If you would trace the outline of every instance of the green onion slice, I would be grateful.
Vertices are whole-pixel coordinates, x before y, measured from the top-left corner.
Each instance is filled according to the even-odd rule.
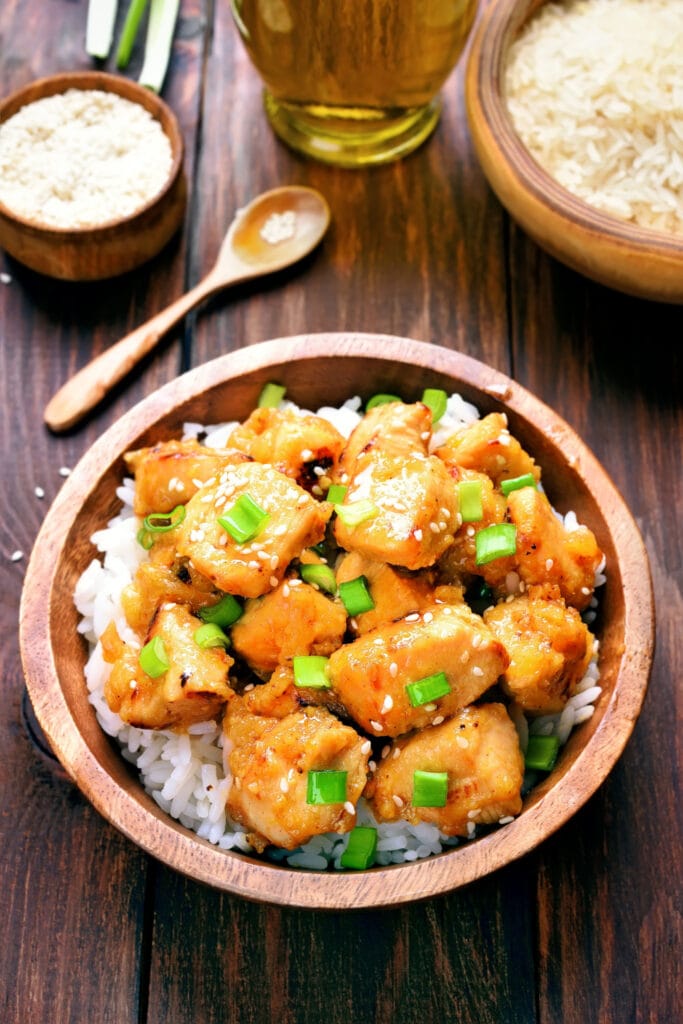
[[[475,539],[476,565],[483,565],[499,558],[514,555],[516,551],[516,528],[515,524],[501,523],[492,525],[477,532]]]
[[[215,604],[201,608],[198,613],[199,617],[206,623],[213,623],[224,629],[228,628],[236,622],[243,615],[243,608],[239,601],[231,594],[224,594],[222,598]]]
[[[346,849],[339,860],[342,867],[360,870],[368,868],[374,862],[378,837],[376,828],[368,826],[356,826],[350,833]]]
[[[218,522],[237,543],[245,543],[258,535],[266,524],[270,517],[254,500],[248,493],[243,493],[237,500],[223,515],[218,518]]]
[[[459,510],[463,522],[480,522],[483,518],[482,489],[482,483],[480,480],[460,481],[458,487]]]
[[[154,636],[141,650],[139,656],[139,662],[140,666],[146,674],[152,678],[157,678],[167,672],[170,666],[164,643],[160,636]]]
[[[501,481],[500,486],[502,493],[507,496],[510,492],[530,486],[536,488],[536,480],[532,473],[528,473],[514,478],[509,478]]]
[[[176,528],[185,520],[186,510],[184,505],[179,504],[170,512],[153,512],[148,514],[143,520],[143,529],[152,534],[157,533],[164,533]]]
[[[137,541],[146,551],[150,550],[154,543],[154,536],[142,526],[139,530],[136,536]]]
[[[447,408],[447,393],[441,389],[428,388],[424,389],[421,401],[431,409],[432,413],[432,421],[434,425],[442,418]]]
[[[416,770],[413,775],[413,789],[412,806],[417,807],[444,807],[447,801],[448,781],[448,772],[432,772]]]
[[[286,387],[272,382],[264,385],[258,400],[258,408],[276,408],[280,403],[284,396],[286,391]]]
[[[559,739],[555,736],[530,735],[525,756],[525,764],[527,768],[549,772],[555,765],[559,749]]]
[[[317,689],[329,689],[331,685],[327,673],[328,657],[313,655],[293,656],[292,663],[295,686],[302,688]]]
[[[193,639],[202,650],[217,647],[229,648],[230,644],[230,639],[221,628],[221,627],[214,622],[208,622],[199,627],[193,634]]]
[[[346,801],[347,785],[347,772],[335,770],[309,770],[307,777],[307,804],[324,805],[343,803]]]
[[[347,486],[339,484],[332,484],[327,491],[326,500],[327,500],[335,504],[341,504],[345,498],[348,488]]]
[[[375,518],[379,513],[379,509],[368,499],[363,499],[347,504],[335,504],[335,512],[342,523],[349,528],[353,528],[368,520]]]
[[[339,583],[339,595],[349,616],[355,616],[374,609],[375,604],[368,588],[368,582],[365,576],[360,576],[352,580]]]
[[[119,69],[125,69],[129,62],[142,17],[150,0],[131,0],[128,9],[122,31],[116,55],[116,64]]]
[[[366,412],[377,406],[397,402],[401,403],[402,402],[401,398],[393,394],[385,393],[378,393],[370,398],[365,405]]]
[[[419,680],[406,684],[406,690],[409,701],[413,707],[418,707],[435,701],[451,692],[451,687],[444,672],[440,672]]]
[[[315,563],[316,564],[302,564],[300,567],[300,577],[307,583],[317,586],[319,589],[331,594],[335,595],[337,591],[337,585],[335,575],[332,569],[327,565]]]

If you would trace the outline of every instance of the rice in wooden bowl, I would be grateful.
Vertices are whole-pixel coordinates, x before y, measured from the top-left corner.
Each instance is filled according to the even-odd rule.
[[[27,572],[21,610],[21,649],[28,688],[39,721],[69,774],[102,815],[142,848],[186,875],[246,897],[286,905],[339,909],[398,904],[446,892],[474,880],[528,852],[568,820],[604,781],[628,740],[646,692],[653,646],[653,606],[647,557],[637,529],[623,501],[600,465],[566,423],[511,379],[469,358],[431,345],[388,336],[340,334],[278,339],[221,358],[181,377],[142,402],[107,431],[73,470],[43,523]],[[482,413],[505,412],[512,432],[542,467],[544,487],[560,513],[572,512],[593,531],[606,559],[606,583],[601,589],[594,628],[599,639],[600,694],[591,717],[572,732],[553,770],[526,795],[521,815],[508,824],[484,831],[437,855],[362,871],[302,870],[287,863],[219,847],[170,817],[146,790],[96,720],[84,678],[88,649],[81,635],[73,591],[96,553],[90,538],[121,510],[118,490],[125,473],[123,452],[180,436],[187,422],[208,424],[247,418],[266,383],[274,381],[286,386],[288,397],[306,409],[341,405],[355,394],[364,401],[377,392],[397,393],[407,402],[418,401],[427,387],[458,394]]]

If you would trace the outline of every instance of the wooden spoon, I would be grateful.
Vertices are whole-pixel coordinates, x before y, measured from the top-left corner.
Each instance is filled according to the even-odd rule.
[[[262,194],[237,213],[225,237],[213,268],[196,286],[165,309],[95,358],[62,386],[45,407],[44,421],[52,431],[59,432],[70,428],[101,401],[113,386],[125,376],[156,344],[168,330],[201,301],[227,286],[283,269],[303,258],[322,240],[330,221],[329,207],[321,194],[312,189],[299,186],[286,186]]]

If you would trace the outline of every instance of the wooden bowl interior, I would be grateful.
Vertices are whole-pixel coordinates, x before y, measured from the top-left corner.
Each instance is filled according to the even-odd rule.
[[[683,237],[635,225],[597,210],[565,189],[540,167],[516,133],[504,99],[503,79],[510,46],[524,25],[548,0],[498,0],[486,9],[475,29],[466,72],[466,98],[468,121],[477,156],[491,187],[512,216],[539,245],[557,259],[590,278],[626,293],[657,301],[683,303]]]
[[[182,872],[250,897],[297,905],[345,907],[396,903],[444,891],[477,877],[527,851],[561,825],[597,789],[624,746],[644,698],[652,649],[652,608],[647,560],[637,530],[603,471],[565,423],[507,378],[463,356],[399,339],[345,338],[346,352],[335,354],[336,336],[313,336],[262,345],[222,358],[179,379],[139,405],[107,432],[74,470],[47,517],[29,565],[22,604],[22,656],[36,714],[64,765],[98,809],[133,840]],[[608,559],[608,582],[600,594],[599,626],[603,692],[592,719],[574,732],[550,776],[528,797],[522,816],[509,826],[427,861],[355,874],[313,874],[280,867],[213,847],[168,818],[143,790],[135,775],[97,724],[82,681],[87,648],[77,631],[78,616],[72,600],[76,580],[96,553],[88,538],[119,510],[115,490],[125,472],[121,455],[126,449],[179,435],[184,421],[211,423],[244,418],[253,409],[263,384],[272,379],[286,385],[288,397],[307,408],[340,403],[355,393],[366,399],[378,391],[394,391],[410,402],[419,398],[425,385],[457,390],[483,412],[507,411],[512,431],[541,463],[545,488],[560,511],[575,510],[580,521],[591,525]],[[601,743],[590,742],[610,717]],[[629,663],[636,634],[640,650],[633,663]],[[509,391],[504,403],[496,393],[502,389]],[[563,780],[572,797],[561,794]]]
[[[96,280],[114,276],[131,270],[156,255],[178,229],[185,213],[187,186],[183,168],[184,140],[175,114],[157,95],[125,77],[102,72],[87,71],[64,73],[37,80],[7,97],[0,105],[0,125],[29,103],[73,89],[113,92],[144,107],[161,125],[171,144],[172,164],[168,179],[161,192],[130,216],[107,221],[94,227],[63,229],[22,217],[0,202],[0,246],[20,262],[44,274],[66,280]]]

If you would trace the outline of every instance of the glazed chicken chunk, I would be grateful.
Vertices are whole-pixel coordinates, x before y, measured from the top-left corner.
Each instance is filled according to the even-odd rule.
[[[147,561],[140,565],[131,584],[124,589],[121,595],[121,603],[127,622],[135,632],[142,634],[146,633],[157,609],[161,604],[169,602],[186,605],[195,615],[202,607],[216,603],[216,594],[210,582],[196,573],[192,573],[187,567],[180,565],[174,567],[154,561]]]
[[[453,464],[485,474],[498,486],[502,480],[532,474],[537,482],[540,478],[540,470],[533,459],[522,448],[518,440],[510,434],[505,416],[499,413],[492,413],[454,433],[440,449],[435,453],[448,464]]]
[[[454,605],[433,605],[431,609],[398,622],[382,626],[345,645],[330,656],[328,674],[334,692],[351,717],[370,735],[395,736],[442,720],[473,701],[495,682],[508,665],[508,656],[502,644],[465,603]],[[419,700],[421,695],[410,684],[419,683],[432,675],[445,675],[447,692],[437,698],[414,704],[410,699]]]
[[[427,454],[432,428],[432,414],[428,407],[422,403],[405,404],[400,401],[378,405],[366,412],[346,442],[340,462],[340,472],[350,478],[359,470],[358,461],[379,452],[388,457],[401,458],[414,453]]]
[[[257,717],[247,712],[250,720],[247,725],[240,719],[245,712],[238,697],[224,719],[227,760],[232,779],[226,807],[229,814],[249,831],[251,842],[260,850],[270,843],[291,851],[315,835],[330,832],[345,833],[355,825],[355,806],[366,784],[370,744],[324,708],[306,708],[278,718]],[[346,773],[344,800],[329,804],[308,803],[308,771],[333,771]]]
[[[283,577],[290,562],[305,547],[314,545],[322,539],[331,510],[329,505],[317,501],[288,477],[269,466],[255,462],[247,462],[224,470],[214,484],[204,486],[187,505],[185,520],[177,531],[177,552],[188,559],[216,588],[228,593],[249,598],[258,597],[275,588]],[[243,543],[236,542],[219,521],[243,495],[247,495],[268,517],[254,538]]]
[[[492,703],[466,708],[442,724],[396,740],[380,763],[367,788],[372,810],[379,821],[395,821],[402,818],[412,823],[427,822],[434,824],[446,835],[467,835],[477,824],[490,824],[520,813],[522,806],[523,759],[515,727],[502,704]],[[447,773],[446,803],[441,806],[414,806],[415,772]]]
[[[194,638],[195,631],[203,624],[182,605],[168,604],[161,607],[155,616],[145,642],[160,638],[170,667],[155,679],[144,671],[139,662],[139,650],[121,641],[112,623],[103,637],[103,653],[105,660],[114,663],[105,688],[105,696],[108,706],[130,724],[142,728],[160,729],[169,728],[186,728],[194,723],[215,718],[234,694],[227,677],[234,660],[221,647],[201,648]]]
[[[350,552],[342,557],[336,568],[337,584],[351,581],[360,577],[365,577],[375,608],[354,617],[351,623],[352,630],[360,635],[386,623],[393,622],[433,604],[434,600],[434,580],[426,573],[410,573],[384,563],[369,559],[358,552]]]
[[[525,712],[532,714],[553,714],[561,711],[585,673],[593,653],[594,639],[575,608],[566,606],[557,587],[550,585],[532,587],[525,593],[488,609],[484,614],[484,620],[508,651],[511,661],[502,678],[503,688]]]

